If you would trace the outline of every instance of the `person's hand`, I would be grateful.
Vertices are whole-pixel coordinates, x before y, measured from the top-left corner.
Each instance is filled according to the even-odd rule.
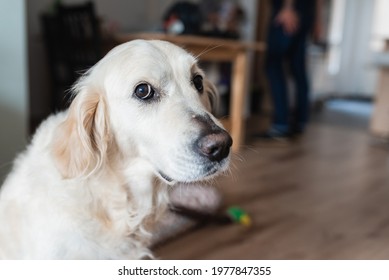
[[[291,8],[284,8],[276,15],[275,20],[276,24],[278,24],[282,26],[285,33],[289,35],[291,35],[295,33],[298,29],[299,25],[299,19],[297,13]]]
[[[313,27],[312,32],[312,38],[313,42],[318,43],[320,43],[322,39],[322,34],[323,32],[321,23],[317,22],[316,22]]]

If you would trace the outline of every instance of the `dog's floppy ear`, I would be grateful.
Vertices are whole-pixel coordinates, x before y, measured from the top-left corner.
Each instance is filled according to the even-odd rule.
[[[205,101],[207,109],[214,115],[216,115],[218,114],[219,102],[219,97],[218,92],[214,84],[209,81],[210,80],[205,79],[204,82],[204,86],[205,90],[204,93],[205,97],[207,100]]]
[[[110,138],[107,107],[103,95],[95,91],[86,90],[77,94],[69,109],[67,118],[55,131],[53,146],[53,152],[57,167],[64,178],[71,178],[88,175],[97,170],[103,165],[107,155]]]

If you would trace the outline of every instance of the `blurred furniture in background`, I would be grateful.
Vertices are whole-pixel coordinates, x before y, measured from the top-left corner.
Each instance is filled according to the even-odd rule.
[[[58,110],[66,108],[69,104],[70,95],[66,93],[73,83],[77,80],[81,73],[93,66],[102,56],[101,43],[101,37],[99,25],[95,12],[94,6],[92,2],[88,2],[84,4],[72,5],[58,5],[54,13],[41,15],[41,20],[49,65],[49,69],[51,77],[52,93],[52,110]]]
[[[374,107],[373,115],[371,120],[370,129],[374,136],[381,138],[389,139],[389,40],[386,40],[384,52],[379,54],[376,58],[376,64],[379,68],[379,74],[378,83],[376,89]]]
[[[388,66],[384,67],[381,67],[378,82],[374,104],[374,109],[372,118],[370,126],[370,129],[373,135],[380,138],[384,138],[389,139],[389,90],[388,92],[389,84],[389,67]]]
[[[171,35],[159,33],[140,33],[136,34],[119,34],[115,36],[118,43],[122,43],[136,39],[155,39],[168,41],[183,47],[201,60],[217,62],[231,62],[233,66],[232,75],[231,100],[228,120],[224,119],[222,121],[230,133],[233,139],[233,150],[237,152],[244,142],[244,134],[245,130],[244,123],[244,110],[246,95],[248,88],[248,51],[253,51],[262,52],[266,49],[264,43],[250,43],[233,40],[198,36],[188,35]]]

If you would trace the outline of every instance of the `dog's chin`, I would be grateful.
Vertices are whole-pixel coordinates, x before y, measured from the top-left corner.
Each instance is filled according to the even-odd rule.
[[[164,172],[159,170],[157,173],[159,178],[164,182],[168,184],[169,185],[174,185],[178,183],[190,183],[206,181],[211,179],[217,176],[221,173],[225,171],[227,168],[228,164],[227,164],[222,167],[223,168],[217,167],[209,168],[208,170],[201,174],[189,174],[184,178],[176,178],[172,176],[168,175]]]
[[[177,183],[178,182],[164,173],[160,171],[158,171],[158,176],[161,180],[170,185],[173,185]]]

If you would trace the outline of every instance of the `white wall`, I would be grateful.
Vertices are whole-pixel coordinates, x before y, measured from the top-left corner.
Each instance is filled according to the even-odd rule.
[[[372,44],[371,46],[373,50],[378,51],[383,51],[385,46],[385,41],[389,36],[389,19],[388,15],[389,7],[389,1],[385,0],[374,0],[375,3],[373,21],[372,40]]]
[[[18,151],[20,151],[26,145],[28,113],[27,115],[28,89],[27,68],[26,37],[25,0],[0,0],[0,17],[2,24],[0,24],[0,104],[0,183],[11,166],[12,160]]]
[[[327,83],[327,91],[343,95],[359,95],[368,96],[373,94],[375,90],[376,78],[376,70],[371,60],[372,53],[370,48],[370,44],[372,39],[372,32],[373,14],[375,1],[367,0],[332,0],[333,9],[332,14],[332,24],[329,37],[329,62],[330,71]]]
[[[346,5],[345,16],[345,29],[343,43],[343,48],[340,71],[336,85],[340,92],[362,94],[373,93],[375,81],[372,81],[372,71],[374,71],[370,61],[370,44],[372,25],[372,18],[374,5],[374,1],[368,0],[348,0]]]

